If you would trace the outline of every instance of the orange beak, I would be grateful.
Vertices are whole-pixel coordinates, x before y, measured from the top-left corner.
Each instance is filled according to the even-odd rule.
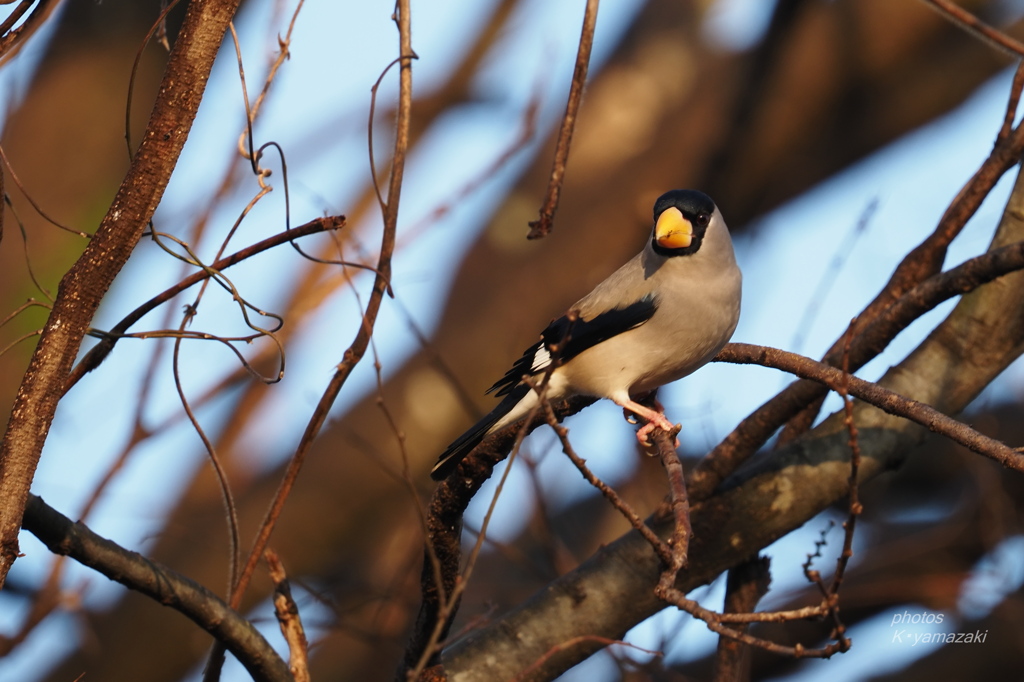
[[[655,229],[655,240],[661,247],[669,249],[685,248],[691,245],[693,234],[693,227],[689,220],[685,218],[676,207],[668,207],[658,218]]]

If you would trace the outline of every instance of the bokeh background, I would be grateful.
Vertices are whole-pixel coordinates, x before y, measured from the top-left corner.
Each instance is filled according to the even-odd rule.
[[[819,356],[881,287],[904,254],[930,232],[950,200],[986,156],[1003,119],[1014,61],[953,25],[919,0],[607,0],[601,3],[591,69],[553,235],[531,243],[524,236],[541,203],[577,47],[584,2],[532,0],[413,0],[414,139],[402,195],[392,299],[385,302],[369,356],[342,392],[271,541],[289,572],[312,641],[313,679],[384,679],[392,674],[417,605],[421,536],[415,508],[432,490],[426,472],[439,451],[492,403],[482,394],[550,320],[640,248],[647,236],[653,198],[673,187],[699,187],[716,199],[732,229],[744,277],[744,309],[736,339]],[[842,603],[855,648],[829,662],[755,656],[757,679],[1011,679],[1024,662],[1024,560],[1019,478],[957,447],[933,440],[903,468],[863,489],[866,511]],[[0,317],[48,294],[83,248],[82,240],[49,224],[30,206],[25,193],[58,222],[91,232],[101,219],[130,161],[123,130],[131,66],[161,6],[156,0],[66,0],[0,73],[3,148],[25,191],[6,174],[7,207],[0,251]],[[221,497],[204,450],[176,397],[167,340],[126,340],[61,403],[32,491],[74,519],[108,477],[86,521],[96,532],[160,560],[222,594],[227,580],[228,542]],[[250,379],[233,354],[214,343],[186,341],[179,364],[184,387],[227,470],[242,524],[243,545],[252,536],[318,397],[357,330],[370,279],[362,270],[314,264],[286,247],[233,268],[228,275],[248,301],[285,317],[286,378],[271,387]],[[328,213],[348,216],[344,234],[307,240],[307,251],[329,258],[373,261],[382,225],[371,182],[367,138],[371,87],[398,51],[389,2],[310,2],[303,5],[254,130],[256,142],[276,141],[285,152],[291,225]],[[76,565],[61,565],[31,535],[22,534],[22,552],[0,597],[0,680],[194,680],[211,641],[187,620]],[[627,529],[563,459],[550,432],[532,435],[501,497],[457,627],[499,615]],[[231,41],[222,50],[189,142],[154,221],[157,229],[182,238],[208,262],[259,187],[237,149],[246,114]],[[764,368],[712,365],[661,393],[690,457],[700,456],[788,379]],[[665,657],[616,646],[565,674],[564,679],[707,679],[715,638],[690,618],[666,612],[633,629],[627,640]],[[634,451],[632,431],[613,405],[598,404],[566,422],[577,450],[638,509],[652,510],[666,491],[660,465]],[[250,99],[255,98],[297,8],[293,0],[245,0],[236,22]],[[106,301],[94,326],[105,329],[189,270],[151,241],[143,240]],[[974,427],[1014,445],[1023,442],[1024,366],[1018,362],[984,392],[967,415]],[[765,606],[789,606],[812,597],[798,568],[836,509],[772,546],[774,586]],[[905,613],[943,614],[942,630],[989,631],[984,645],[936,648],[893,642],[893,617]],[[272,191],[246,215],[229,251],[283,230],[286,206],[282,164],[268,153]],[[1008,176],[953,245],[947,267],[985,250],[1009,190]],[[141,52],[129,118],[135,140],[143,129],[167,52],[153,43]],[[229,295],[211,290],[191,328],[229,336],[245,328]],[[394,69],[381,84],[373,133],[377,168],[386,172],[398,79]],[[1024,1],[963,1],[963,6],[1012,35],[1024,36]],[[949,306],[918,321],[859,375],[873,380],[915,346]],[[32,336],[0,355],[0,407],[6,416],[31,352]],[[282,647],[267,599],[270,584],[261,571],[245,606],[269,638]],[[41,327],[46,310],[31,307],[0,328],[0,348]],[[177,327],[187,294],[143,319],[134,330]],[[761,630],[778,641],[815,643],[821,628],[794,624]],[[255,368],[273,373],[276,347],[264,340],[242,350]],[[401,440],[420,492],[416,500],[399,480]],[[466,522],[470,541],[494,490],[485,487]],[[834,529],[819,567],[829,569],[842,540]],[[716,583],[698,594],[708,606],[720,606],[722,587]],[[224,679],[247,679],[230,661]],[[173,38],[181,8],[167,22]]]

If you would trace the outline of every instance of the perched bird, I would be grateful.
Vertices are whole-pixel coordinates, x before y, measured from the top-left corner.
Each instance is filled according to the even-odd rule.
[[[524,376],[540,380],[552,361],[552,347],[557,348],[558,365],[551,373],[546,391],[550,401],[578,394],[608,399],[648,422],[636,434],[642,445],[653,428],[674,429],[663,413],[638,403],[660,386],[684,377],[711,360],[730,339],[739,318],[742,277],[736,263],[730,236],[721,212],[707,195],[695,190],[672,190],[655,201],[653,235],[643,250],[571,307],[567,315],[553,321],[508,372],[487,391],[504,399],[487,415],[447,447],[430,473],[435,480],[444,480],[484,437],[526,416],[539,400],[536,392],[522,380]]]

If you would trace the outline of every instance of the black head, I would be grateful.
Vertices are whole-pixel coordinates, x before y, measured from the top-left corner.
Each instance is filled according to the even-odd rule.
[[[716,208],[711,198],[698,190],[672,190],[658,198],[654,206],[654,216],[655,226],[652,238],[652,249],[661,256],[677,256],[694,254],[699,250]]]

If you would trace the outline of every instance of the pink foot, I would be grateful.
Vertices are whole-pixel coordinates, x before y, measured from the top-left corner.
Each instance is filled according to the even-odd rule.
[[[679,426],[671,423],[668,419],[661,415],[661,422],[649,421],[638,430],[636,435],[638,441],[641,446],[647,448],[653,444],[649,441],[649,434],[656,428],[660,428],[671,434],[674,431],[678,431]],[[678,448],[681,444],[677,436],[674,440],[674,447]]]
[[[678,427],[668,420],[662,412],[662,407],[660,403],[656,403],[658,410],[653,410],[631,400],[627,399],[620,402],[616,401],[624,410],[627,420],[635,424],[637,415],[643,418],[648,422],[637,431],[637,439],[642,447],[650,447],[649,434],[656,428],[660,428],[670,433],[678,430]],[[680,442],[676,437],[674,446],[679,448]]]

